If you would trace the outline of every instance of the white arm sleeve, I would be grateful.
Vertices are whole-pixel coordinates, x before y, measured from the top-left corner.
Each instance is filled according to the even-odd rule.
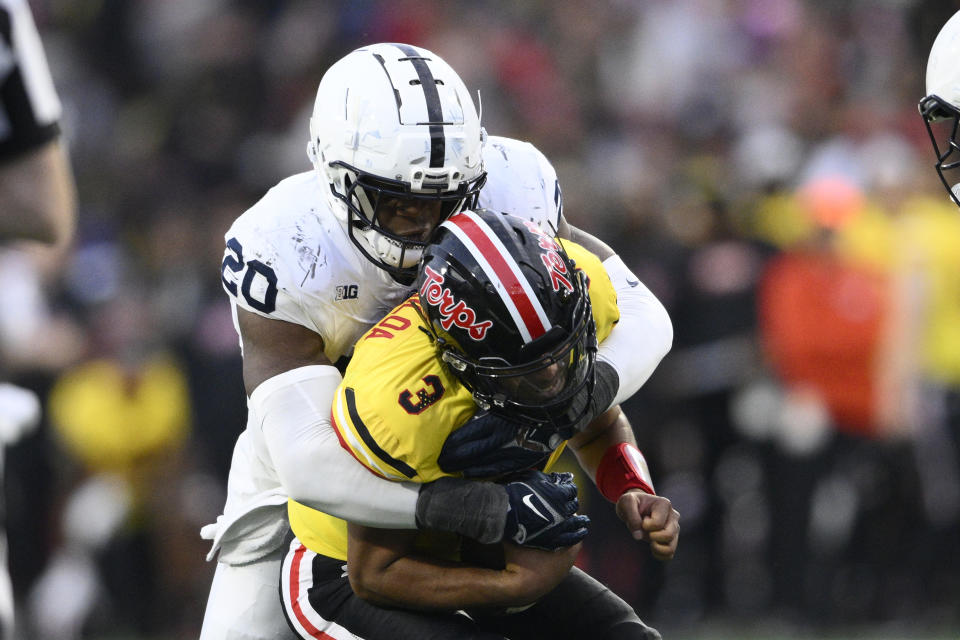
[[[328,365],[312,365],[285,372],[264,381],[251,394],[249,408],[254,412],[270,457],[283,487],[292,499],[331,515],[363,525],[385,528],[414,529],[419,484],[399,483],[379,478],[366,469],[341,447],[330,420],[332,398],[342,378],[337,369]]]
[[[673,337],[673,327],[666,309],[656,297],[630,270],[616,254],[602,262],[615,288],[620,315],[620,320],[599,347],[598,358],[610,364],[617,371],[619,378],[619,387],[611,406],[617,405],[630,397],[647,381],[662,359],[671,349]]]

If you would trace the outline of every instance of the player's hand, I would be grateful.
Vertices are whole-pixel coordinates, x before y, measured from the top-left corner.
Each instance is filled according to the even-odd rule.
[[[466,478],[493,477],[532,468],[545,460],[563,441],[563,437],[550,427],[533,428],[516,423],[492,412],[480,412],[470,420],[447,437],[438,459],[438,464],[442,470],[448,473],[462,472]]]
[[[649,494],[638,489],[631,489],[624,493],[616,502],[616,514],[626,525],[635,539],[649,541],[652,555],[660,560],[670,560],[674,555],[677,548],[680,530],[678,513],[667,498]]]
[[[578,503],[576,486],[571,473],[555,473],[545,474],[538,471],[527,471],[504,484],[508,496],[509,506],[503,540],[530,547],[547,550],[553,550],[576,545],[587,535],[589,519],[586,515],[577,515]]]

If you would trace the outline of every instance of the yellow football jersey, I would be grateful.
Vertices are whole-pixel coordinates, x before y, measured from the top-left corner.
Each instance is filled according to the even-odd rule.
[[[424,329],[414,296],[390,312],[358,341],[343,380],[335,394],[332,409],[332,421],[342,446],[370,471],[382,477],[397,481],[430,482],[448,474],[439,468],[437,458],[448,435],[474,415],[477,408],[471,394],[439,359],[432,341]],[[290,500],[288,510],[292,529],[303,544],[319,554],[345,560],[347,547],[346,522]],[[560,240],[568,255],[588,276],[590,297],[599,342],[606,338],[619,318],[615,291],[600,260],[577,243]],[[429,538],[431,548],[449,558],[447,545],[434,535]],[[562,445],[549,457],[546,468],[550,468],[563,450]]]

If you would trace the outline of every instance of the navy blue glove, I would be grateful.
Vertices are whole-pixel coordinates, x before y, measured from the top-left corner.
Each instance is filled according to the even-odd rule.
[[[532,468],[544,461],[564,440],[553,428],[524,426],[491,412],[478,412],[474,417],[447,437],[438,459],[438,466],[447,473],[463,472],[465,478],[488,478]]]
[[[503,539],[521,545],[547,550],[571,546],[579,542],[587,535],[589,519],[586,515],[575,515],[578,508],[577,489],[571,473],[545,473],[530,470],[521,474],[504,483],[509,502],[509,508]]]

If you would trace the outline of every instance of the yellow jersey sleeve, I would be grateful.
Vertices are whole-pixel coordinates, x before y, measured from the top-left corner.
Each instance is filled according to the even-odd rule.
[[[619,313],[616,292],[600,259],[595,255],[580,245],[570,240],[558,239],[570,259],[574,261],[576,268],[585,272],[588,278],[588,287],[596,328],[598,342],[603,342],[619,320]]]
[[[450,432],[474,414],[476,406],[470,394],[439,359],[429,336],[420,329],[421,321],[414,298],[396,308],[358,341],[343,380],[334,397],[332,421],[343,446],[371,471],[390,480],[428,482],[444,475],[435,462],[441,446]]]

